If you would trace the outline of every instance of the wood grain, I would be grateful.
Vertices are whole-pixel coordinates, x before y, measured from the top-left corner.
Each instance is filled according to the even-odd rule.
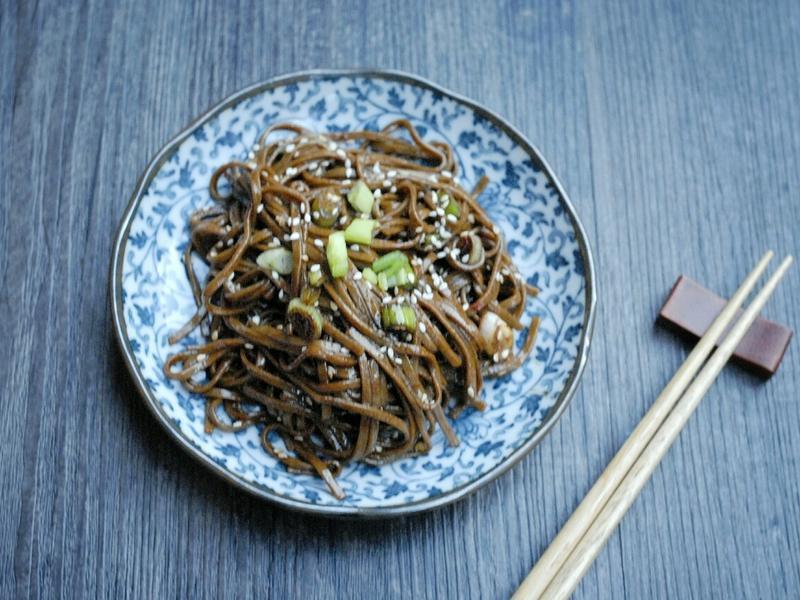
[[[795,2],[495,2],[236,2],[59,2],[0,2],[0,306],[6,315],[0,361],[0,597],[268,597],[505,598],[511,594],[684,357],[686,348],[652,325],[657,309],[678,273],[684,273],[727,295],[764,249],[796,254],[800,217],[800,6]],[[108,264],[113,233],[141,169],[166,140],[209,105],[250,83],[294,69],[359,66],[401,68],[429,78],[498,110],[533,140],[555,168],[585,222],[597,258],[600,298],[596,336],[581,390],[556,428],[529,457],[500,480],[456,505],[424,516],[364,525],[295,516],[238,492],[195,464],[167,438],[139,400],[114,345],[108,309]],[[792,597],[800,587],[800,357],[793,343],[777,376],[766,384],[734,368],[723,373],[576,592],[578,598]],[[799,276],[790,272],[764,314],[798,329]]]

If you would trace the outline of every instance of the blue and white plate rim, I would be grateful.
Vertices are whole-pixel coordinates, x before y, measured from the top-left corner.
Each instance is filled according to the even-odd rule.
[[[152,158],[138,180],[115,234],[110,269],[110,299],[114,330],[123,359],[141,397],[152,414],[174,440],[191,456],[213,472],[238,488],[291,510],[334,517],[386,517],[407,515],[445,506],[469,495],[500,476],[514,466],[540,442],[559,419],[577,390],[578,384],[586,365],[594,328],[597,300],[594,259],[582,224],[560,181],[537,147],[507,121],[488,108],[466,97],[442,87],[422,77],[398,70],[357,69],[314,69],[280,75],[251,85],[231,95],[202,113],[175,136]],[[133,218],[150,183],[162,166],[199,125],[244,100],[273,88],[307,80],[336,77],[373,78],[418,86],[443,95],[467,107],[504,130],[547,173],[567,212],[574,228],[584,265],[586,301],[581,338],[574,368],[559,397],[540,427],[525,442],[503,461],[477,478],[444,494],[401,505],[384,507],[367,507],[312,505],[277,494],[243,479],[218,464],[187,440],[173,426],[146,381],[134,357],[123,314],[123,268],[124,252]]]

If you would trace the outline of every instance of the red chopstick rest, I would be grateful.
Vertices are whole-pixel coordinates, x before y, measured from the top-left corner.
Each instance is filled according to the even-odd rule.
[[[701,337],[725,305],[725,300],[686,276],[682,274],[677,280],[658,315],[658,322],[663,325],[693,339]],[[771,377],[778,369],[793,334],[790,329],[780,324],[758,317],[734,352],[734,360],[764,378]],[[737,316],[743,311],[739,310]]]

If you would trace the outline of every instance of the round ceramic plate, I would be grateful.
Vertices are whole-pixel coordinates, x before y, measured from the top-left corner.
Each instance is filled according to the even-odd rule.
[[[201,116],[155,156],[140,179],[120,225],[113,251],[111,286],[115,329],[125,359],[143,397],[157,419],[188,453],[237,486],[287,507],[322,514],[379,516],[413,513],[456,501],[500,475],[532,449],[554,424],[574,393],[586,360],[595,306],[593,264],[584,231],[564,191],[540,153],[505,120],[473,102],[419,78],[396,72],[352,71],[314,72],[295,74],[257,84],[230,97]],[[454,146],[460,183],[469,190],[484,173],[492,182],[479,199],[505,235],[509,251],[524,277],[542,291],[528,306],[527,319],[536,314],[542,318],[535,350],[525,365],[510,376],[486,382],[484,412],[466,411],[453,424],[461,445],[452,449],[437,432],[431,453],[378,467],[358,463],[346,467],[337,480],[348,496],[337,501],[316,477],[290,473],[261,449],[256,428],[237,433],[204,433],[204,402],[161,374],[165,358],[187,344],[198,343],[197,333],[173,347],[166,339],[192,316],[195,306],[180,258],[188,237],[187,216],[211,201],[207,190],[210,173],[218,166],[233,159],[244,159],[257,136],[271,123],[288,120],[318,131],[380,128],[396,118],[409,119],[426,140],[443,140]]]

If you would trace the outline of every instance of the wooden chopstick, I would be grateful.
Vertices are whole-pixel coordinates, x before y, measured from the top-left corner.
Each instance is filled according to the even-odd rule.
[[[743,281],[740,286],[677,371],[572,515],[546,550],[514,595],[514,600],[538,598],[544,591],[591,524],[597,514],[605,504],[687,387],[708,356],[763,272],[773,256],[772,251],[767,251]]]
[[[542,600],[568,598],[612,533],[688,420],[724,366],[793,261],[792,256],[787,256],[744,312],[659,428],[600,512],[596,516],[591,525],[541,595]]]

